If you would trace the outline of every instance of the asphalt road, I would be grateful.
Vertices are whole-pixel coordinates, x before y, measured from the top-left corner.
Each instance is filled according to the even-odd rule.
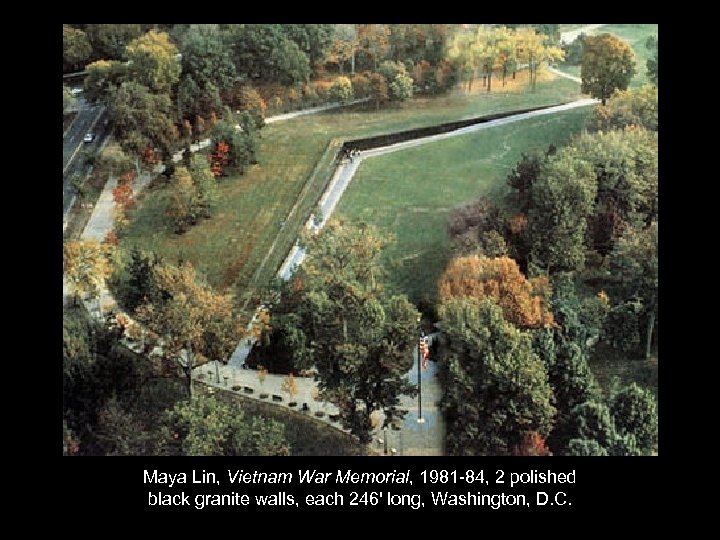
[[[63,137],[63,214],[66,215],[73,200],[74,190],[69,182],[75,174],[79,174],[84,178],[90,173],[90,165],[86,164],[83,158],[84,151],[96,151],[101,147],[109,133],[109,128],[106,124],[108,117],[104,106],[98,105],[86,105],[82,99],[78,99],[78,112],[73,122]],[[83,143],[83,137],[90,132],[94,133],[96,137],[92,143]]]

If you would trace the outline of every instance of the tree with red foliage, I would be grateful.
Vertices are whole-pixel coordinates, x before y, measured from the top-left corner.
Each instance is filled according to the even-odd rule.
[[[224,167],[229,163],[229,145],[226,143],[221,141],[216,144],[215,151],[210,154],[209,158],[211,165],[211,171],[215,177],[223,175]]]

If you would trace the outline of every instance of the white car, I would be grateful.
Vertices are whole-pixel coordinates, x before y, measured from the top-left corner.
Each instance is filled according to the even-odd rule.
[[[89,133],[84,136],[83,141],[85,143],[90,143],[94,141],[95,135],[91,133]]]

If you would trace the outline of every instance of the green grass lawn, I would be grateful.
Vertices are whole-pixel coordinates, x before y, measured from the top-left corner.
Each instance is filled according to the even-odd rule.
[[[649,57],[649,52],[645,45],[647,38],[652,35],[658,36],[658,24],[627,24],[625,25],[607,25],[590,31],[589,34],[594,35],[607,32],[612,34],[628,42],[635,52],[636,58],[636,73],[631,82],[629,87],[635,87],[640,86],[648,82],[646,64]],[[570,75],[580,77],[580,66],[575,66],[562,64],[558,64],[558,69]]]
[[[340,202],[337,211],[338,215],[353,221],[366,221],[396,235],[396,241],[385,255],[394,288],[409,295],[413,301],[423,300],[435,304],[437,281],[451,256],[446,227],[449,213],[456,206],[486,194],[500,201],[507,192],[506,177],[523,153],[535,149],[546,149],[549,144],[563,145],[572,134],[579,133],[591,107],[530,119],[373,158],[363,162]]]
[[[652,35],[658,36],[658,24],[628,24],[626,25],[609,25],[601,28],[600,30],[611,33],[628,42],[633,49],[636,55],[636,73],[630,84],[631,87],[637,87],[648,82],[647,75],[646,64],[649,57],[649,52],[645,45],[647,38]]]
[[[442,97],[413,99],[397,109],[336,111],[303,117],[270,125],[263,129],[258,164],[243,176],[223,178],[220,182],[220,201],[216,213],[211,219],[200,223],[182,235],[177,235],[165,225],[163,197],[167,188],[160,185],[150,189],[131,216],[131,222],[122,243],[123,247],[135,245],[154,251],[172,261],[180,259],[188,260],[205,273],[210,283],[218,288],[233,287],[240,298],[245,297],[251,278],[277,237],[276,249],[284,256],[293,244],[303,219],[297,219],[283,228],[283,223],[304,187],[309,176],[330,141],[335,138],[347,139],[424,126],[496,112],[568,101],[580,97],[578,84],[561,78],[538,82],[536,91],[503,92],[500,84],[490,95],[483,92],[470,95],[457,91]],[[319,197],[324,185],[324,178],[315,178],[304,194],[311,203]],[[269,265],[256,283],[267,283],[274,275],[276,268]],[[312,204],[302,204],[305,219],[312,210]]]

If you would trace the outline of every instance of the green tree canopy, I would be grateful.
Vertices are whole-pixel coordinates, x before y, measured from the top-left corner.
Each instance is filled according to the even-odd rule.
[[[92,50],[89,40],[85,32],[69,25],[63,24],[63,64],[65,71],[71,71],[82,67],[83,63],[90,57]]]
[[[170,94],[171,89],[177,84],[181,73],[181,66],[178,48],[171,42],[167,33],[152,30],[133,40],[127,45],[126,52],[129,63],[130,75],[137,82],[158,93]]]
[[[658,86],[648,85],[637,88],[632,88],[625,91],[617,90],[611,97],[605,106],[599,105],[595,107],[591,127],[597,130],[621,129],[627,126],[641,126],[651,131],[658,131]]]
[[[108,102],[110,95],[123,81],[127,80],[128,72],[128,67],[124,62],[118,61],[98,60],[90,64],[85,68],[88,72],[84,82],[84,98],[91,103],[104,102]]]
[[[634,436],[639,449],[646,453],[651,452],[657,443],[658,431],[658,419],[657,404],[653,394],[635,383],[631,384],[623,388],[612,397],[610,409],[618,431],[622,434],[630,434]]]
[[[272,324],[278,329],[273,335],[293,357],[296,368],[315,367],[322,395],[339,406],[342,423],[365,442],[370,439],[371,414],[378,409],[385,413],[385,425],[396,424],[406,412],[398,408],[400,395],[414,395],[415,387],[404,377],[412,363],[412,356],[416,343],[418,313],[405,296],[393,295],[386,292],[383,283],[384,272],[378,260],[389,239],[371,227],[363,224],[356,226],[331,220],[320,234],[306,239],[308,256],[284,290],[281,303],[274,311]]]
[[[584,243],[588,217],[592,214],[597,190],[594,172],[591,166],[574,147],[563,147],[543,164],[540,173],[532,186],[531,207],[528,213],[528,227],[532,245],[531,252],[532,262],[549,273],[554,270],[575,270],[584,266],[585,252]]]
[[[252,416],[214,397],[200,394],[187,401],[181,401],[165,414],[162,438],[164,439],[162,453],[168,455],[205,456],[281,456],[289,454],[290,449],[285,439],[284,426],[277,421],[265,419],[259,416]]]
[[[220,91],[230,88],[234,82],[236,75],[235,65],[232,61],[231,52],[229,45],[221,33],[206,26],[202,26],[198,28],[191,28],[185,35],[180,50],[182,55],[181,62],[183,74],[191,76],[202,89],[211,84]]]
[[[92,45],[96,57],[108,60],[126,60],[126,48],[129,43],[140,36],[142,32],[141,24],[87,24],[86,31]]]
[[[134,81],[128,81],[122,83],[117,90],[111,92],[111,103],[109,111],[113,122],[115,134],[121,142],[123,149],[138,157],[149,145],[167,154],[171,152],[178,138],[178,133],[172,118],[172,104],[169,97],[165,94],[152,92],[149,88]]]
[[[441,366],[445,390],[441,405],[448,421],[446,444],[449,453],[457,455],[506,455],[522,442],[525,433],[533,431],[545,439],[551,430],[555,413],[547,372],[542,360],[533,352],[530,334],[519,330],[505,320],[501,308],[490,299],[480,301],[471,297],[451,299],[440,308],[441,326],[445,342]]]

